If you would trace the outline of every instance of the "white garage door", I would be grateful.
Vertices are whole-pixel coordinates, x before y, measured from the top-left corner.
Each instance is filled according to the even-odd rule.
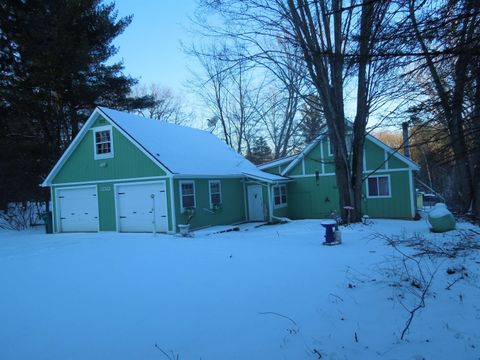
[[[57,211],[59,231],[64,232],[89,232],[98,231],[98,203],[96,186],[90,187],[72,188],[56,190],[57,202],[58,211]]]
[[[154,227],[156,232],[167,232],[168,228],[166,193],[166,187],[165,182],[155,182],[157,183],[125,184],[120,184],[116,186],[116,198],[117,214],[118,230],[124,232],[153,232]]]

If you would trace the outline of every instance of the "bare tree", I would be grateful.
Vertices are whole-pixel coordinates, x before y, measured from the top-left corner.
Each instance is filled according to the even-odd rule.
[[[348,4],[341,0],[317,0],[313,1],[297,0],[235,0],[213,1],[206,0],[202,2],[205,7],[224,17],[225,21],[214,25],[202,25],[206,33],[229,38],[243,43],[248,57],[275,62],[281,52],[288,53],[298,58],[306,69],[306,79],[314,90],[324,113],[334,156],[337,186],[339,190],[339,203],[343,218],[347,216],[344,206],[350,205],[355,207],[354,220],[361,219],[361,200],[363,176],[362,161],[366,125],[376,96],[381,93],[385,96],[386,78],[379,75],[393,68],[388,56],[379,56],[384,49],[395,44],[394,38],[384,36],[384,29],[388,29],[387,24],[394,18],[395,10],[391,5],[392,1],[361,1],[351,0]],[[345,107],[346,97],[345,91],[355,88],[355,106],[356,110],[352,127],[346,123]],[[351,159],[347,150],[347,135],[351,127],[353,132],[353,153]],[[285,51],[271,44],[277,41],[288,43],[289,47]],[[383,91],[378,91],[379,85],[384,85]]]
[[[201,66],[202,72],[194,74],[193,86],[209,110],[211,115],[208,120],[208,125],[214,132],[218,132],[225,142],[231,146],[238,152],[245,152],[250,150],[252,143],[256,137],[260,115],[258,110],[262,101],[261,92],[264,87],[264,83],[256,72],[254,65],[243,54],[241,45],[235,44],[230,47],[223,45],[213,45],[203,49],[193,47],[189,51],[197,60]]]
[[[307,92],[306,69],[300,56],[300,52],[288,42],[278,38],[271,42],[271,49],[278,49],[275,51],[266,52],[260,56],[252,57],[266,72],[273,79],[265,94],[267,99],[262,110],[262,121],[269,138],[273,146],[273,157],[277,158],[286,156],[298,147],[300,139],[298,135],[299,126],[301,125],[301,118],[299,110],[304,101],[303,94]]]
[[[155,119],[169,122],[180,125],[188,124],[192,118],[192,114],[187,110],[187,106],[181,96],[175,94],[172,89],[158,84],[150,84],[149,86],[143,85],[138,86],[133,89],[133,94],[138,97],[147,96],[151,97],[153,101],[151,105],[143,109],[137,111],[140,115]]]
[[[452,158],[455,168],[454,172],[456,180],[457,197],[463,211],[467,211],[473,207],[476,214],[480,214],[479,176],[478,164],[480,160],[477,138],[480,130],[478,116],[478,106],[473,105],[475,101],[471,103],[472,107],[468,110],[467,92],[470,85],[473,95],[476,91],[472,85],[476,83],[478,93],[478,81],[475,77],[475,65],[478,69],[480,38],[480,9],[477,1],[469,0],[455,2],[447,1],[422,1],[408,0],[408,12],[412,35],[419,52],[419,65],[416,69],[417,76],[425,81],[420,82],[428,99],[436,105],[437,115],[445,127],[450,137],[449,146],[452,151]],[[473,137],[470,133],[477,133]],[[468,113],[471,117],[468,122]]]

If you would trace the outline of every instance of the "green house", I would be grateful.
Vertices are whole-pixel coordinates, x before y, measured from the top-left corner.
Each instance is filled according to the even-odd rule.
[[[175,233],[178,225],[186,223],[190,213],[194,215],[190,223],[192,229],[210,226],[231,224],[247,221],[264,221],[269,219],[269,194],[266,190],[274,184],[287,183],[288,178],[262,171],[209,132],[163,122],[105,108],[98,106],[42,184],[51,188],[53,227],[54,232],[86,232],[103,231]]]
[[[339,213],[339,197],[335,179],[333,157],[327,133],[323,133],[297,155],[275,160],[271,162],[260,165],[259,169],[274,174],[289,178],[293,181],[273,187],[274,202],[273,207],[273,217],[287,217],[292,219],[315,218],[329,218],[333,211]],[[363,161],[364,185],[362,199],[362,212],[372,218],[387,218],[410,219],[414,218],[416,211],[414,177],[413,172],[419,170],[418,164],[388,146],[372,135],[366,134]],[[281,195],[287,194],[286,199]]]
[[[226,225],[250,221],[273,221],[280,218],[325,218],[338,207],[338,197],[327,135],[321,135],[300,154],[277,160],[257,167],[209,132],[150,119],[98,106],[42,184],[51,188],[54,232],[88,232],[103,231],[176,233],[179,225],[189,221],[192,229],[218,225]],[[365,152],[365,186],[364,212],[373,217],[411,218],[415,215],[413,177],[412,172],[419,168],[415,164],[368,134]]]

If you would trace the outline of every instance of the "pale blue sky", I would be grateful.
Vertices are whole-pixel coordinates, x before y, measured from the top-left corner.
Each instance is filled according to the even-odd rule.
[[[193,16],[196,6],[196,0],[115,0],[119,18],[133,13],[133,22],[126,29],[113,43],[120,48],[113,61],[123,60],[125,67],[125,73],[137,78],[143,84],[157,83],[171,88],[177,92],[183,91],[183,85],[189,76],[187,68],[188,63],[192,64],[192,60],[182,52],[180,41],[188,44],[190,35],[185,29],[189,27],[189,16]]]

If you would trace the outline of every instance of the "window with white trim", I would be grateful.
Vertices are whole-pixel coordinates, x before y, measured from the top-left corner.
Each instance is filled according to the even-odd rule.
[[[214,181],[209,181],[209,190],[210,208],[214,208],[215,206],[219,206],[221,203],[221,182],[216,180]]]
[[[287,189],[286,185],[279,185],[273,187],[274,201],[274,205],[276,208],[281,207],[283,207],[287,205]]]
[[[94,149],[95,159],[99,159],[113,157],[112,127],[110,126],[103,126],[94,129]]]
[[[193,181],[181,181],[180,184],[180,193],[181,205],[181,209],[182,213],[186,208],[191,208],[196,206],[195,197],[195,185]]]
[[[390,186],[390,180],[388,175],[386,176],[374,176],[368,177],[367,182],[367,187],[368,197],[391,197]]]

